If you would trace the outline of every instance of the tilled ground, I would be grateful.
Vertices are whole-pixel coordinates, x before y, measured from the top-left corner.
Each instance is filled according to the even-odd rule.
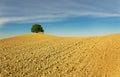
[[[72,38],[58,37],[46,35],[38,34],[27,34],[29,35],[18,36],[6,39],[4,39],[0,40],[0,77],[120,77],[120,35],[108,36],[100,37],[80,38]]]

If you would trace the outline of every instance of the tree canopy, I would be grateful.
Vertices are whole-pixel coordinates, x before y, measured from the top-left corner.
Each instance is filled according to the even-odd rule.
[[[43,27],[39,24],[34,24],[33,26],[32,24],[31,32],[33,33],[37,33],[41,32],[44,33],[44,31]]]

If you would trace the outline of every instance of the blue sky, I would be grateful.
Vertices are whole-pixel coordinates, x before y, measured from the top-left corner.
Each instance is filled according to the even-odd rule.
[[[17,35],[31,33],[30,30],[31,26],[36,23],[41,24],[45,30],[45,33],[59,36],[96,36],[109,34],[116,33],[120,33],[120,0],[0,0],[0,38],[8,37]]]

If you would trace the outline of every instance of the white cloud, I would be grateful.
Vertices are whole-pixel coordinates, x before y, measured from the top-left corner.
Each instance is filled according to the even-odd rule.
[[[72,17],[77,16],[85,16],[89,15],[99,17],[120,17],[120,14],[112,13],[108,13],[98,12],[84,11],[80,12],[82,11],[71,11],[69,10],[63,13],[57,14],[53,14],[49,15],[49,14],[34,16],[30,16],[16,17],[4,17],[0,18],[0,27],[1,27],[5,24],[10,22],[25,23],[41,22],[49,22],[60,21],[68,17],[70,17],[74,16]]]
[[[120,17],[120,14],[118,13],[111,13],[99,12],[88,11],[84,12],[86,11],[79,12],[81,11],[73,11],[75,12],[72,11],[68,13],[72,14],[70,15],[79,16],[89,16],[102,17]]]
[[[26,1],[20,0],[13,0],[7,1],[9,0],[2,0],[0,4],[0,26],[4,25],[6,23],[12,22],[23,23],[40,22],[52,22],[62,20],[69,17],[80,16],[86,16],[91,15],[89,16],[104,17],[120,17],[119,10],[119,6],[118,4],[120,1],[116,0],[116,1],[111,0],[109,4],[107,4],[108,0],[104,1],[104,0],[99,1],[91,0],[90,1],[86,0],[54,0],[24,0]]]
[[[4,24],[4,22],[0,22],[0,28],[2,28]]]
[[[1,26],[6,23],[13,22],[15,22],[22,23],[20,22],[25,23],[38,22],[50,22],[63,19],[63,18],[67,16],[67,15],[62,14],[56,15],[51,15],[47,14],[49,15],[46,14],[45,15],[31,16],[15,17],[4,17],[0,18],[0,24]]]

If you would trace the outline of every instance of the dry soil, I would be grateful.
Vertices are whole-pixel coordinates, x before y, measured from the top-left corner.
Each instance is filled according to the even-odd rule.
[[[27,35],[23,35],[0,40],[0,77],[120,77],[120,34],[111,35],[98,37],[74,38],[76,37],[59,37],[42,34],[25,34]]]

